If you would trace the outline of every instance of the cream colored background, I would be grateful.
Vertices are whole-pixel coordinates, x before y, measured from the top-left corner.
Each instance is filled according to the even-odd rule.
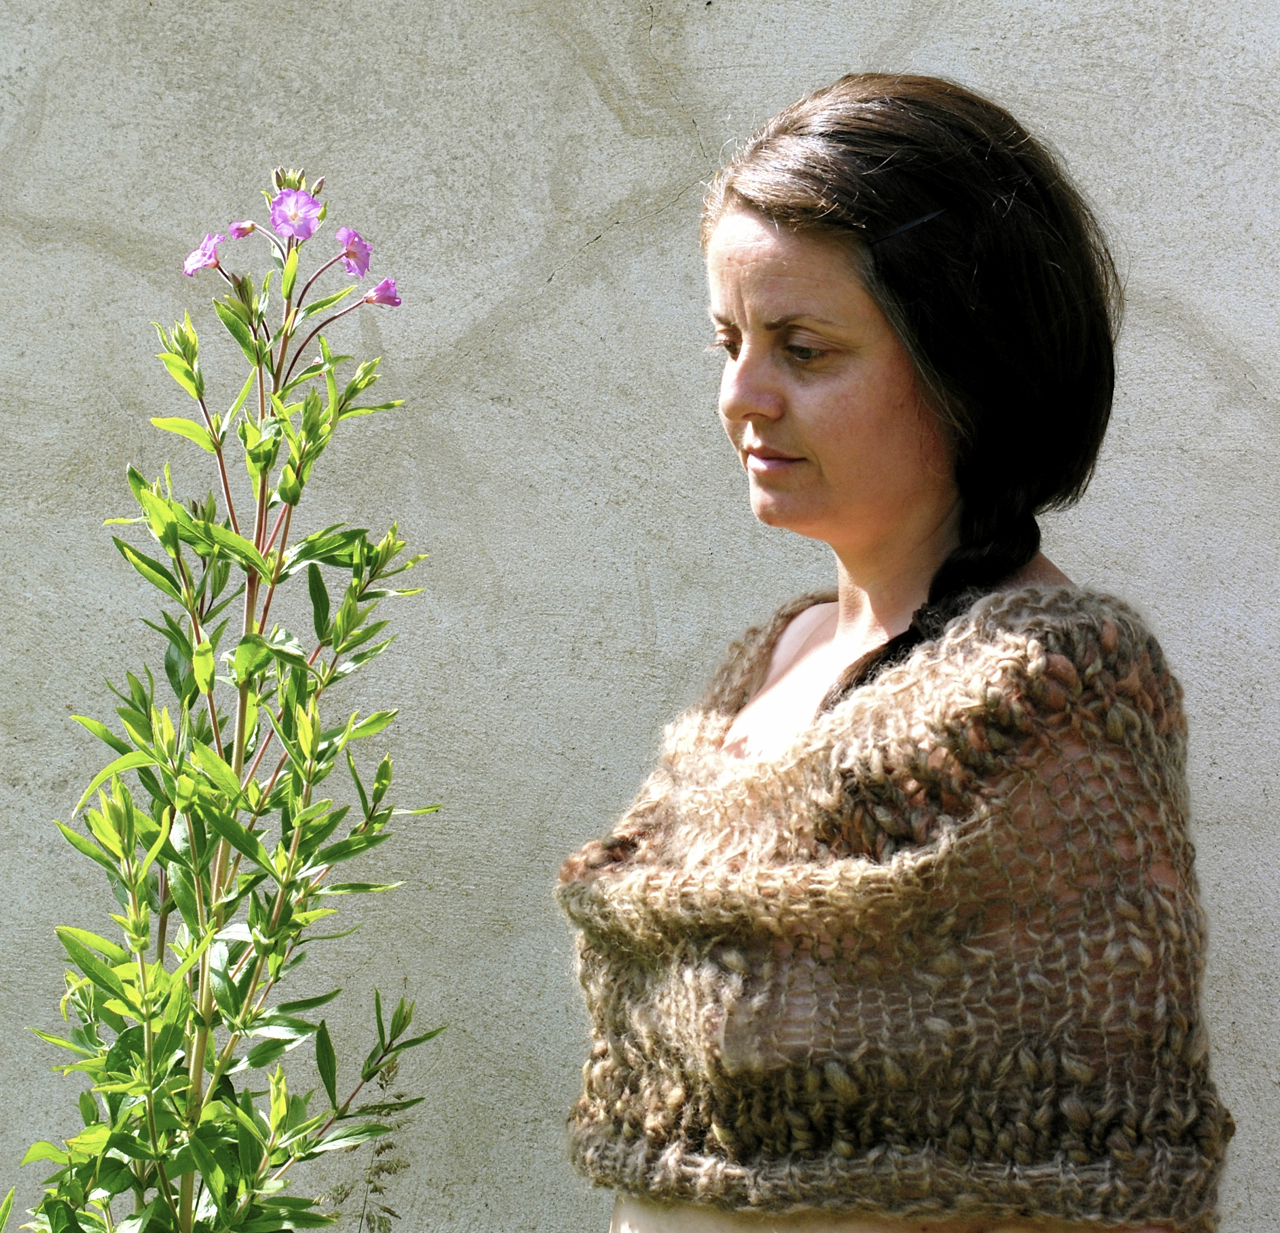
[[[54,923],[105,924],[103,887],[56,835],[101,748],[68,720],[72,711],[110,715],[103,679],[158,653],[138,617],[142,595],[99,524],[127,508],[126,463],[156,471],[167,456],[203,492],[203,454],[158,440],[146,417],[187,411],[157,362],[149,323],[189,307],[211,340],[213,277],[183,280],[179,263],[204,233],[261,208],[263,171],[281,162],[327,173],[332,216],[374,240],[376,276],[395,275],[405,306],[362,313],[345,349],[385,354],[386,391],[408,399],[401,411],[356,425],[334,452],[308,519],[399,520],[411,543],[430,552],[425,597],[399,607],[400,642],[350,699],[405,708],[395,747],[403,798],[445,802],[367,866],[408,884],[367,911],[364,932],[312,955],[311,989],[328,961],[348,991],[337,1025],[340,1054],[363,1051],[373,983],[415,995],[426,1018],[452,1027],[405,1075],[430,1098],[401,1144],[416,1165],[389,1192],[405,1230],[603,1232],[608,1204],[565,1165],[561,1123],[576,1088],[584,1024],[571,971],[571,940],[549,897],[557,862],[627,802],[671,713],[694,694],[728,638],[786,597],[828,577],[823,551],[754,526],[718,426],[696,238],[699,187],[730,141],[803,92],[853,68],[911,68],[950,75],[998,98],[1061,151],[1113,234],[1130,295],[1114,424],[1095,485],[1080,510],[1045,524],[1052,556],[1080,581],[1121,592],[1149,616],[1187,687],[1200,874],[1213,928],[1207,987],[1217,1077],[1239,1124],[1223,1198],[1224,1233],[1280,1230],[1280,1026],[1277,642],[1277,331],[1280,6],[1274,1],[1016,0],[479,0],[474,3],[7,1],[0,2],[0,492],[2,822],[0,826],[0,1180],[32,1139],[72,1132],[75,1084],[49,1074],[53,1052],[22,1028],[54,1025],[61,975]],[[215,400],[234,394],[226,349],[211,342],[207,364]],[[20,1199],[32,1201],[41,1173],[22,1171]]]

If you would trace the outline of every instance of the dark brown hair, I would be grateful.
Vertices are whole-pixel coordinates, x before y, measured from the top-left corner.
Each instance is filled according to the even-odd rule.
[[[796,231],[833,235],[847,241],[864,281],[914,361],[919,379],[953,444],[961,506],[961,543],[932,580],[930,603],[972,587],[990,587],[1032,559],[1040,545],[1036,514],[1076,502],[1088,484],[1108,422],[1114,386],[1114,341],[1122,304],[1115,267],[1096,219],[1055,158],[1002,108],[951,82],[927,76],[849,75],[787,108],[755,133],[715,177],[704,202],[703,244],[725,210],[743,206]]]

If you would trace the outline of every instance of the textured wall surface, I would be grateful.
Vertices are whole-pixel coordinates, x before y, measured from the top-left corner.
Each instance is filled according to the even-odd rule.
[[[1168,0],[558,0],[281,0],[269,6],[219,0],[1,0],[0,5],[0,649],[0,1093],[0,1177],[6,1186],[30,1140],[72,1132],[75,1083],[50,1074],[51,1049],[22,1029],[55,1025],[63,966],[54,952],[55,922],[102,928],[108,905],[86,862],[71,859],[49,820],[67,816],[101,748],[68,720],[71,712],[110,715],[104,680],[157,655],[138,618],[142,596],[100,523],[127,510],[126,463],[154,473],[168,456],[190,477],[205,456],[159,440],[147,417],[187,412],[156,360],[149,320],[170,320],[187,305],[210,337],[212,280],[188,283],[178,266],[202,234],[263,206],[256,190],[277,162],[328,174],[330,210],[374,240],[378,274],[397,276],[405,306],[359,315],[350,349],[386,354],[384,389],[407,402],[335,446],[307,518],[382,524],[397,515],[410,543],[433,554],[421,572],[428,594],[394,613],[403,638],[350,699],[404,708],[394,746],[406,793],[446,803],[367,866],[409,884],[364,911],[365,928],[324,955],[347,990],[338,1049],[361,1046],[375,982],[452,1026],[405,1075],[430,1096],[401,1145],[415,1166],[391,1184],[404,1231],[603,1233],[609,1206],[565,1165],[561,1122],[576,1089],[585,1027],[572,974],[570,938],[549,897],[557,862],[627,803],[673,710],[692,697],[728,638],[786,597],[829,578],[826,550],[755,526],[719,426],[695,228],[701,186],[727,143],[806,90],[856,67],[947,73],[1001,100],[1063,154],[1113,236],[1129,292],[1115,421],[1097,479],[1082,507],[1045,525],[1050,554],[1077,580],[1124,594],[1148,616],[1187,686],[1200,875],[1213,932],[1206,989],[1218,1080],[1239,1124],[1223,1198],[1223,1233],[1280,1231],[1280,705],[1277,379],[1280,6],[1273,0],[1197,6]],[[209,355],[211,390],[229,403],[231,369]],[[20,1201],[38,1193],[37,1165],[21,1173]]]

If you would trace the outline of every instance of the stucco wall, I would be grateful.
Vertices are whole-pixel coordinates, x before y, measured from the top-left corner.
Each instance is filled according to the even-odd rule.
[[[127,508],[126,463],[154,471],[171,455],[188,477],[204,456],[158,441],[146,418],[186,410],[156,361],[150,325],[190,306],[207,330],[211,285],[186,282],[178,264],[202,233],[251,211],[265,170],[280,162],[328,174],[331,211],[374,240],[379,273],[397,276],[404,307],[360,316],[352,341],[385,357],[386,385],[406,406],[347,435],[308,515],[400,526],[433,559],[421,569],[428,594],[395,612],[402,640],[350,699],[404,708],[395,748],[406,792],[446,804],[369,865],[409,884],[365,911],[365,929],[325,955],[348,992],[338,1048],[362,1043],[373,985],[417,995],[421,1012],[452,1027],[406,1076],[430,1096],[402,1145],[417,1167],[392,1183],[403,1229],[603,1233],[608,1205],[564,1164],[561,1121],[577,1085],[584,1023],[571,970],[571,940],[548,895],[559,858],[608,823],[639,782],[666,719],[694,692],[730,635],[829,573],[825,551],[754,526],[714,416],[717,361],[709,355],[695,226],[701,185],[727,142],[801,93],[855,67],[946,73],[998,98],[1061,151],[1113,234],[1129,295],[1114,424],[1095,485],[1079,510],[1045,524],[1051,555],[1077,580],[1123,593],[1149,617],[1187,687],[1200,876],[1213,930],[1207,994],[1218,1081],[1239,1123],[1223,1199],[1223,1233],[1280,1230],[1280,882],[1277,591],[1280,571],[1276,327],[1280,4],[1267,0],[1191,6],[1179,0],[879,0],[485,0],[481,3],[2,0],[0,13],[0,652],[0,1094],[0,1177],[7,1184],[27,1143],[74,1127],[74,1083],[50,1075],[51,1050],[22,1029],[54,1022],[61,975],[52,925],[106,921],[101,884],[55,835],[99,756],[70,713],[110,714],[104,681],[155,652],[137,618],[141,594],[99,524]],[[37,1193],[38,1165],[21,1173],[20,1201]],[[211,383],[230,401],[230,378],[210,360]]]

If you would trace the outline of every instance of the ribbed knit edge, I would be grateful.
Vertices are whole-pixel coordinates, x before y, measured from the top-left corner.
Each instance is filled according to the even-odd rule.
[[[1216,1195],[1220,1168],[1204,1161],[1192,1148],[1159,1148],[1127,1175],[1111,1160],[1079,1167],[1064,1156],[1038,1165],[958,1164],[933,1149],[907,1151],[887,1147],[851,1161],[833,1155],[811,1158],[792,1156],[740,1164],[671,1147],[655,1153],[643,1138],[622,1142],[611,1134],[599,1137],[570,1128],[571,1158],[575,1167],[599,1185],[643,1196],[651,1201],[700,1204],[717,1209],[780,1213],[815,1211],[905,1220],[983,1217],[993,1220],[1038,1217],[1049,1211],[1072,1211],[1074,1221],[1116,1227],[1163,1226],[1181,1233],[1216,1233]],[[1161,1190],[1181,1196],[1176,1210],[1158,1208],[1145,1198]],[[1199,1175],[1203,1184],[1191,1192],[1185,1178]]]

